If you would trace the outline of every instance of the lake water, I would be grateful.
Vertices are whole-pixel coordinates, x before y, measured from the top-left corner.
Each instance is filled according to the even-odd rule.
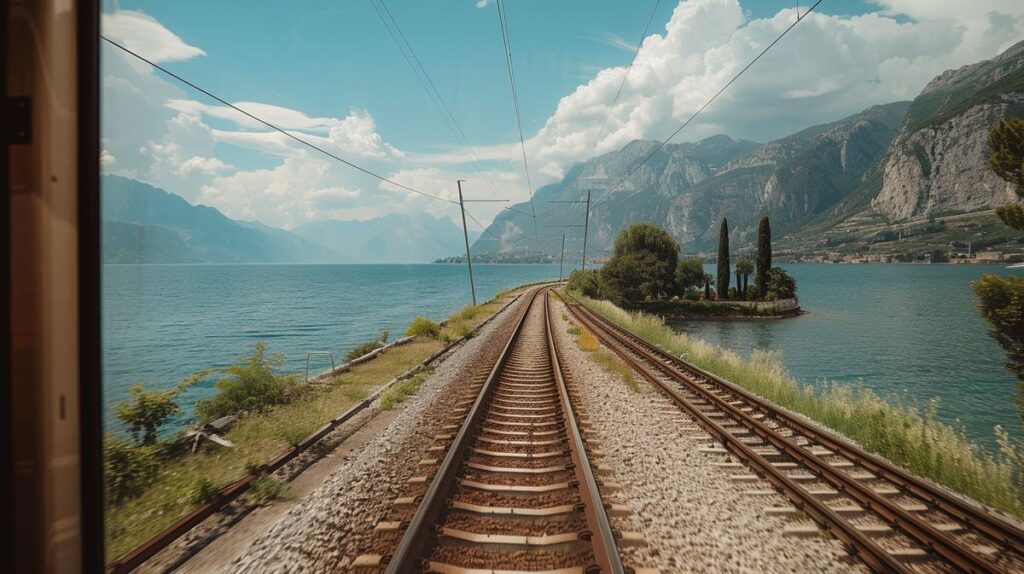
[[[104,392],[108,428],[117,427],[109,406],[126,397],[129,386],[142,381],[152,388],[169,387],[198,368],[226,366],[257,341],[266,341],[270,353],[284,353],[286,371],[302,372],[308,350],[331,350],[339,363],[350,348],[388,328],[396,339],[416,314],[439,320],[470,301],[465,266],[424,264],[420,265],[112,265],[103,267],[103,340]],[[939,396],[941,418],[962,421],[971,436],[991,446],[992,427],[1000,423],[1019,436],[1013,377],[1002,368],[1003,355],[974,308],[969,282],[985,273],[1011,273],[1000,266],[944,265],[796,265],[787,267],[797,280],[801,304],[809,313],[793,320],[760,322],[688,322],[676,328],[747,355],[754,349],[778,350],[791,373],[802,383],[860,382],[882,394],[897,393],[920,405]],[[478,301],[485,301],[504,288],[559,276],[556,265],[475,265]],[[194,400],[212,394],[212,380],[194,387],[182,399],[188,413]],[[312,357],[311,373],[330,367],[327,357]]]
[[[393,340],[401,336],[413,317],[420,314],[439,321],[471,300],[466,266],[438,264],[405,265],[105,265],[102,271],[102,333],[105,421],[107,428],[116,428],[119,423],[112,416],[112,404],[128,396],[128,387],[141,381],[149,388],[170,387],[189,374],[204,367],[226,367],[258,341],[266,341],[268,353],[285,354],[285,371],[303,372],[308,351],[331,351],[339,365],[349,349],[362,342],[376,337],[381,329],[389,329]],[[478,302],[484,302],[505,288],[558,277],[558,265],[474,265]],[[212,380],[196,385],[182,397],[183,412],[191,413],[194,401],[213,394]],[[321,372],[330,367],[330,357],[314,356],[310,360],[310,373]]]
[[[969,283],[987,273],[1004,275],[1016,272],[997,265],[856,265],[803,264],[783,266],[797,279],[799,302],[808,313],[798,318],[774,321],[715,322],[691,321],[673,325],[676,329],[748,356],[755,349],[778,350],[787,369],[802,384],[821,384],[825,381],[860,382],[883,395],[896,394],[920,406],[938,397],[940,418],[946,421],[961,421],[971,437],[990,447],[994,446],[992,427],[999,424],[1018,437],[1022,435],[1018,417],[1021,407],[1014,403],[1015,378],[1002,367],[1005,357],[974,307],[975,297]]]

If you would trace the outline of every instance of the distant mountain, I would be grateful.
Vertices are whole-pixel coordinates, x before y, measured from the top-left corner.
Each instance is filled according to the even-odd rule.
[[[295,235],[342,252],[352,261],[390,263],[428,262],[465,252],[463,231],[448,218],[432,216],[426,213],[417,215],[392,214],[379,218],[361,221],[328,220],[307,223],[290,230]],[[470,231],[470,241],[479,233]]]
[[[257,224],[233,221],[213,207],[189,204],[184,198],[136,180],[106,174],[101,179],[101,217],[103,221],[103,261],[109,263],[233,263],[338,262],[347,259],[338,252],[292,234],[286,231]]]
[[[811,254],[829,260],[845,254],[870,251],[884,253],[947,251],[984,243],[994,245],[1015,240],[996,223],[991,208],[1017,201],[1011,187],[988,170],[987,134],[1003,117],[1024,117],[1024,45],[1021,41],[994,59],[946,72],[931,81],[915,100],[874,106],[837,122],[810,127],[787,137],[763,144],[734,140],[722,134],[694,143],[667,145],[591,211],[589,254],[605,255],[622,226],[635,221],[649,221],[665,227],[688,252],[714,252],[721,218],[728,218],[733,248],[744,249],[754,242],[756,221],[767,214],[782,248],[794,257]],[[630,173],[658,143],[635,141],[618,150],[586,161],[571,168],[563,181],[537,190],[534,201],[546,224],[568,223],[582,213],[582,205],[544,205],[551,200],[577,200],[593,188],[595,199]],[[550,239],[539,246],[530,241],[514,242],[524,233],[533,235],[532,218],[518,212],[530,210],[521,205],[499,215],[473,249],[477,253],[535,250],[557,255],[561,239]],[[583,230],[567,229],[574,249],[578,249]],[[1007,244],[1006,249],[1017,253],[1021,249]]]
[[[812,127],[778,140],[763,144],[716,135],[696,143],[670,144],[661,149],[632,176],[602,201],[595,204],[591,213],[590,252],[596,255],[608,251],[620,228],[633,221],[651,221],[668,229],[687,251],[712,250],[717,243],[719,223],[728,217],[733,238],[741,243],[752,239],[758,217],[770,214],[775,230],[795,229],[842,201],[860,186],[868,170],[877,164],[897,131],[909,105],[908,101],[873,107],[837,122]],[[534,200],[538,204],[553,200],[581,199],[592,188],[596,199],[618,182],[659,144],[655,142],[635,141],[621,149],[574,166],[562,182],[539,189]],[[496,218],[489,231],[510,240],[505,244],[485,235],[474,248],[479,253],[513,248],[512,241],[523,231],[532,233],[531,218],[510,210]],[[553,239],[541,247],[549,253],[556,253],[559,246]],[[566,213],[581,214],[582,205],[571,206]],[[515,246],[534,248],[525,241]]]

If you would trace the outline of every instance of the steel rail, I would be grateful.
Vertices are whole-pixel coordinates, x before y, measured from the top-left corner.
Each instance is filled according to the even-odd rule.
[[[566,305],[577,320],[589,329],[611,350],[631,367],[662,389],[676,404],[692,414],[695,419],[732,454],[752,467],[783,493],[799,508],[818,523],[828,525],[836,537],[843,541],[854,555],[858,557],[874,570],[882,572],[911,573],[910,569],[886,552],[822,501],[808,494],[796,483],[763,456],[734,436],[720,424],[699,409],[688,399],[663,381],[649,368],[612,341],[599,327],[588,320],[571,305]]]
[[[552,324],[550,303],[547,290],[544,297],[545,328],[553,375],[555,379],[562,408],[562,415],[566,430],[570,437],[570,451],[575,473],[580,485],[580,493],[584,505],[587,524],[593,536],[591,540],[596,561],[602,572],[614,574],[623,574],[624,570],[617,548],[616,540],[600,495],[596,481],[574,413],[560,362]]]
[[[975,572],[1001,572],[996,565],[966,548],[953,537],[886,498],[876,493],[869,487],[822,462],[806,448],[797,445],[760,421],[749,416],[736,406],[704,387],[695,383],[685,374],[672,365],[660,360],[659,356],[633,341],[634,337],[625,335],[606,327],[608,321],[600,321],[597,314],[583,306],[570,305],[570,310],[611,347],[616,343],[645,359],[670,378],[685,385],[703,399],[730,416],[772,446],[808,467],[815,475],[831,484],[841,492],[854,499],[883,518],[891,525],[900,529],[924,548],[929,549],[962,571]],[[664,384],[655,377],[655,381],[665,389]]]
[[[435,474],[430,480],[430,484],[389,560],[386,574],[410,574],[422,571],[420,559],[428,543],[436,534],[433,528],[445,507],[448,492],[455,484],[463,453],[472,443],[476,429],[485,413],[486,406],[495,387],[500,372],[511,356],[511,350],[521,334],[526,317],[536,298],[544,289],[538,288],[531,294],[530,299],[525,305],[502,351],[487,377],[446,455]]]
[[[1024,557],[1024,531],[999,515],[988,512],[974,503],[964,500],[940,487],[912,474],[877,455],[868,452],[848,441],[825,431],[802,419],[776,406],[769,401],[733,383],[703,370],[668,352],[632,334],[596,312],[582,306],[590,315],[607,328],[627,337],[665,361],[703,377],[724,388],[761,410],[767,415],[828,449],[886,480],[972,528],[992,541]]]

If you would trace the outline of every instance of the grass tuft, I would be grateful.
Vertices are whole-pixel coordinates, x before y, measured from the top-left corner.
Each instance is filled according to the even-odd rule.
[[[409,378],[399,381],[381,394],[381,409],[386,411],[403,402],[409,397],[417,393],[423,382],[433,373],[433,369],[426,369]]]
[[[918,475],[926,477],[993,507],[1018,516],[1024,516],[1024,451],[1006,437],[1006,433],[997,427],[995,431],[1003,452],[997,455],[968,440],[963,430],[938,421],[935,407],[920,409],[895,399],[886,400],[861,385],[830,384],[822,388],[799,385],[786,371],[776,353],[755,352],[748,361],[733,352],[671,330],[660,318],[648,314],[627,312],[606,301],[583,299],[590,308],[632,333],[668,351],[685,357],[688,362],[741,386],[783,407],[801,414],[855,441],[867,450],[878,454]]]

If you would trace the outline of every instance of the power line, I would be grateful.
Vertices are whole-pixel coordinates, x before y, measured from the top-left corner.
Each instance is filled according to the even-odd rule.
[[[700,107],[678,128],[635,165],[633,169],[613,186],[607,189],[591,206],[595,205],[603,200],[620,186],[634,174],[649,160],[660,151],[677,135],[735,82],[785,36],[809,14],[814,11],[824,0],[817,0],[803,15],[791,24],[735,75]],[[573,222],[579,221],[579,215]]]
[[[356,170],[407,191],[440,201],[457,205],[457,202],[424,192],[397,182],[338,156],[263,119],[231,103],[186,79],[101,34],[100,38],[115,47],[184,84],[202,93],[212,99],[235,110],[249,118],[272,129],[305,146]]]
[[[383,0],[369,0],[390,35],[419,82],[446,124],[448,128],[459,142],[473,157],[478,168],[493,191],[499,193],[492,181],[486,175],[480,159],[475,149],[469,141],[455,116],[447,104],[396,20]]]
[[[501,32],[503,47],[505,52],[507,69],[513,101],[516,120],[521,146],[522,156],[525,174],[528,187],[531,210],[534,226],[535,238],[539,235],[537,230],[536,213],[533,200],[533,191],[528,164],[522,125],[512,57],[506,18],[502,0],[496,0],[496,4]]]

